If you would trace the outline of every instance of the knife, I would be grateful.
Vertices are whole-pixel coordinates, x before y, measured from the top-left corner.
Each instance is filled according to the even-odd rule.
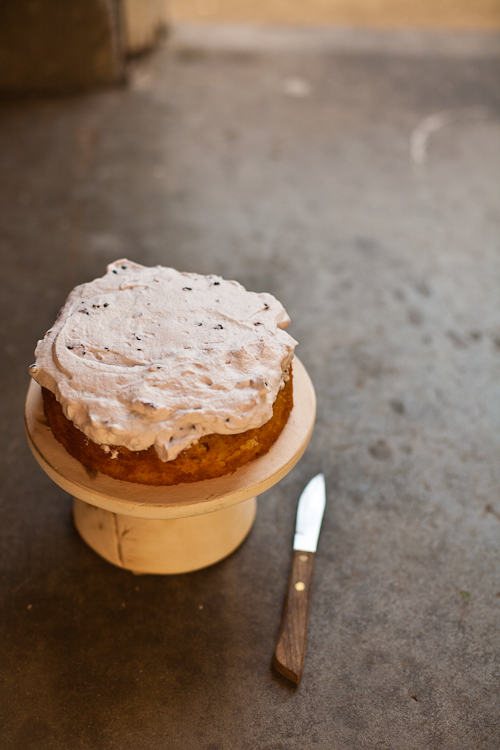
[[[323,474],[317,474],[308,484],[303,491],[299,500],[293,548],[293,555],[281,626],[273,658],[274,667],[287,678],[297,684],[300,680],[304,664],[314,559],[325,507],[325,480]]]

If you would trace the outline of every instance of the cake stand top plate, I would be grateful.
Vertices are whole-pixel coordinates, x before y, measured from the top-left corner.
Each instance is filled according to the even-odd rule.
[[[55,438],[45,419],[40,385],[32,380],[28,390],[25,409],[25,422],[29,445],[37,461],[54,482],[72,495],[90,504],[118,514],[140,518],[159,519],[181,518],[209,513],[238,503],[264,492],[285,476],[303,455],[313,431],[316,411],[316,399],[313,385],[302,363],[295,356],[293,364],[294,405],[284,429],[267,454],[236,470],[233,474],[215,479],[173,486],[151,486],[120,481],[100,473],[92,477],[80,462],[71,456]]]

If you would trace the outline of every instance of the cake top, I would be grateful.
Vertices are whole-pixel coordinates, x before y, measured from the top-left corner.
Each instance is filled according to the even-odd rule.
[[[284,307],[270,294],[247,292],[241,284],[218,277],[179,272],[162,266],[148,268],[124,259],[111,263],[103,277],[77,287],[71,292],[54,325],[38,343],[30,373],[37,382],[54,393],[66,417],[94,442],[105,446],[122,445],[134,451],[143,450],[153,445],[162,461],[171,460],[207,433],[233,434],[260,427],[272,417],[273,404],[288,375],[296,341],[284,330],[290,321]]]

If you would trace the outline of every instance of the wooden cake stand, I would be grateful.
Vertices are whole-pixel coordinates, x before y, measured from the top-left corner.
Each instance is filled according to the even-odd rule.
[[[256,495],[270,488],[286,475],[300,459],[309,441],[315,421],[316,403],[314,388],[304,366],[294,357],[294,406],[284,429],[267,454],[242,467],[229,476],[182,485],[157,487],[124,482],[99,473],[90,474],[82,464],[71,456],[55,438],[45,419],[40,385],[33,381],[29,385],[25,409],[25,422],[29,445],[37,461],[51,479],[74,497],[73,514],[77,530],[91,548],[111,563],[136,573],[177,574],[196,570],[216,563],[234,551],[243,541],[252,527],[256,512]]]

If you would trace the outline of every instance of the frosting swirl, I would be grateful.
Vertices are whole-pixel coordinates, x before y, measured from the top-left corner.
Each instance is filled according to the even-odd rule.
[[[109,446],[122,445],[136,452],[154,446],[162,461],[172,460],[206,433],[233,434],[261,426],[271,418],[273,404],[286,379],[296,342],[284,329],[291,322],[282,305],[271,294],[247,292],[240,283],[213,276],[184,273],[160,266],[148,268],[126,260],[118,260],[108,266],[103,277],[77,287],[71,292],[54,325],[38,343],[30,373],[37,382],[54,393],[65,414],[86,436],[109,452]]]

